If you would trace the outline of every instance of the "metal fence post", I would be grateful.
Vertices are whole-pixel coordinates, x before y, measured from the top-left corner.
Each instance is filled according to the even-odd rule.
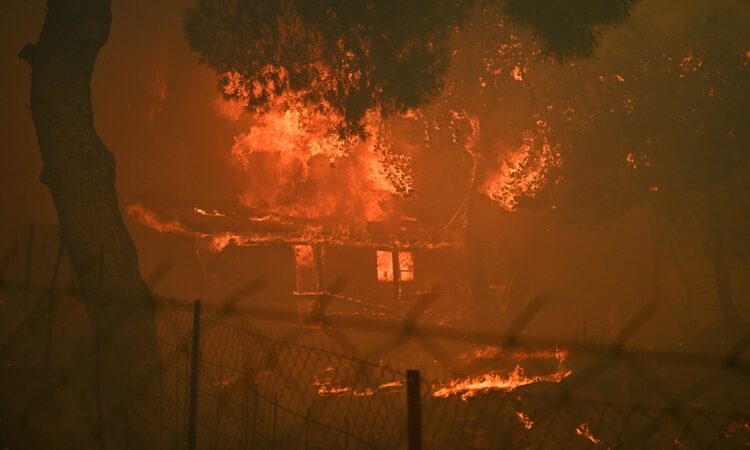
[[[421,409],[420,382],[420,374],[419,370],[407,370],[407,415],[408,447],[409,450],[422,450]]]
[[[192,343],[190,365],[190,385],[188,415],[188,450],[195,450],[197,443],[197,429],[198,395],[198,380],[200,360],[200,332],[201,304],[200,300],[195,300],[193,304],[193,314]]]

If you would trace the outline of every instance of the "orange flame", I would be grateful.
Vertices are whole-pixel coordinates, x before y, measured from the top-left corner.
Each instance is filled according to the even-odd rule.
[[[404,383],[398,380],[381,384],[374,388],[369,387],[362,389],[356,389],[349,386],[337,385],[317,379],[312,384],[317,387],[317,395],[324,397],[340,396],[347,395],[355,397],[369,397],[374,395],[378,390],[387,393],[392,392],[396,388],[402,388]]]
[[[534,359],[556,359],[560,365],[568,358],[569,351],[565,349],[559,349],[549,350],[549,349],[530,351],[520,350],[515,350],[509,351],[500,347],[494,346],[487,346],[460,354],[458,359],[465,363],[470,363],[477,360],[485,360],[496,359],[502,357],[507,357],[515,361]]]
[[[446,398],[453,395],[460,395],[462,400],[467,400],[479,393],[485,393],[496,390],[509,392],[519,387],[538,382],[560,382],[573,372],[562,368],[552,374],[544,376],[527,376],[521,366],[517,366],[510,374],[504,374],[493,372],[474,377],[459,378],[450,381],[433,392],[433,397]]]
[[[545,121],[537,120],[537,130],[523,132],[521,145],[502,156],[498,160],[499,170],[489,177],[483,188],[484,194],[499,204],[504,210],[511,211],[516,210],[521,197],[534,197],[547,183],[550,171],[554,168],[561,166],[562,162],[558,144],[551,143],[549,137],[550,128]]]
[[[312,107],[290,96],[276,99],[273,107],[263,115],[255,117],[255,123],[248,132],[236,136],[232,152],[235,167],[243,178],[241,201],[247,207],[265,213],[270,211],[291,218],[316,219],[357,219],[369,222],[382,221],[391,216],[396,198],[411,194],[414,190],[410,156],[394,153],[383,130],[382,120],[377,112],[368,113],[365,122],[366,137],[342,137],[336,128],[341,118],[325,106]],[[228,82],[227,86],[233,86],[230,77]]]
[[[525,429],[530,430],[533,426],[534,422],[533,421],[529,416],[524,413],[519,411],[520,412],[516,412],[516,415],[518,419],[523,425]]]
[[[594,436],[591,431],[588,424],[584,422],[579,425],[576,429],[576,434],[583,437],[588,440],[592,443],[596,445],[600,444],[602,441]]]

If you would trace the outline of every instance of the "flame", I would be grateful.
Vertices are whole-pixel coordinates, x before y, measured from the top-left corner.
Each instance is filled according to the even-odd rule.
[[[584,422],[579,425],[575,430],[577,435],[581,436],[588,440],[592,443],[596,445],[600,444],[602,441],[594,436],[590,430],[589,425]]]
[[[403,387],[403,382],[398,380],[381,384],[374,388],[356,389],[350,386],[336,385],[316,378],[313,384],[317,389],[317,394],[323,397],[342,396],[347,395],[355,397],[371,397],[378,391],[392,392],[394,388],[398,388]]]
[[[414,281],[414,268],[413,253],[406,251],[399,251],[398,254],[399,269],[400,281]]]
[[[203,216],[220,217],[224,217],[227,215],[215,209],[210,210],[206,210],[198,207],[194,207],[193,210],[196,214]]]
[[[733,434],[739,432],[737,431],[742,431],[750,433],[750,422],[746,421],[742,422],[743,421],[732,420],[723,432],[724,438],[730,438]]]
[[[378,281],[385,282],[394,282],[394,260],[392,251],[376,250],[377,276]],[[414,268],[413,253],[409,251],[397,251],[399,280],[402,281],[414,281]]]
[[[626,157],[625,160],[626,164],[632,169],[637,169],[637,164],[632,152],[629,152]]]
[[[496,359],[502,357],[506,357],[515,361],[519,361],[533,359],[556,359],[559,365],[563,365],[569,354],[568,349],[555,349],[551,350],[547,349],[534,351],[514,350],[509,351],[501,347],[493,346],[487,346],[460,354],[458,359],[464,363],[470,363],[479,360],[487,360]]]
[[[381,222],[392,216],[397,198],[414,192],[414,182],[411,170],[411,156],[393,152],[379,115],[373,111],[366,118],[367,137],[342,137],[336,128],[341,118],[326,108],[316,108],[286,97],[264,115],[255,117],[256,121],[248,132],[236,136],[231,155],[236,170],[242,177],[241,202],[250,209],[264,213],[271,212],[292,218],[313,219],[358,220],[368,222]]]
[[[561,166],[562,162],[558,144],[551,143],[548,137],[551,128],[541,119],[536,122],[537,130],[529,130],[522,132],[522,144],[517,148],[512,150],[498,159],[499,170],[489,177],[483,188],[484,193],[507,211],[515,211],[522,197],[533,197],[546,185],[551,170]]]
[[[703,61],[701,57],[693,54],[691,50],[682,60],[680,66],[684,74],[692,72],[697,72],[703,66]]]
[[[518,419],[523,425],[526,430],[530,430],[533,426],[534,422],[533,421],[529,416],[524,413],[519,411],[520,412],[516,412],[516,415]]]
[[[378,281],[387,282],[394,282],[393,265],[393,259],[391,251],[381,251],[376,251],[377,271],[377,277]]]
[[[495,371],[478,376],[454,379],[436,389],[432,396],[445,398],[454,395],[460,395],[464,401],[479,393],[484,393],[496,390],[509,392],[521,386],[539,382],[560,382],[573,372],[565,367],[565,363],[569,354],[569,350],[514,351],[507,351],[498,347],[488,346],[469,352],[463,353],[458,358],[464,362],[470,362],[480,359],[488,360],[504,356],[510,357],[517,361],[527,359],[556,359],[558,364],[555,371],[547,375],[527,376],[521,366],[517,364],[512,372],[505,374]]]
[[[312,293],[320,292],[320,288],[318,280],[317,267],[313,245],[294,245],[293,249],[295,257],[296,277],[296,283],[295,294]]]
[[[190,236],[194,236],[197,234],[190,230],[178,220],[172,220],[166,221],[161,219],[153,212],[138,204],[131,204],[126,206],[126,212],[135,220],[152,229],[159,232]]]
[[[439,398],[446,398],[453,395],[460,395],[462,400],[467,400],[479,393],[485,393],[496,390],[509,392],[519,387],[538,382],[559,382],[571,374],[573,371],[561,368],[549,375],[543,376],[527,376],[521,366],[517,366],[510,374],[505,374],[493,372],[474,377],[459,378],[451,381],[435,390],[432,395]]]
[[[249,217],[248,224],[270,222],[283,227],[277,230],[255,230],[251,228],[246,231],[217,230],[203,231],[192,229],[179,220],[175,219],[162,219],[154,212],[137,203],[125,205],[125,211],[132,219],[157,232],[173,234],[193,238],[197,241],[199,248],[213,253],[220,252],[230,245],[241,246],[253,246],[282,243],[291,244],[301,244],[324,243],[369,248],[383,246],[384,242],[374,240],[371,236],[364,234],[354,234],[350,228],[345,226],[330,230],[323,230],[322,226],[304,224],[291,228],[292,223],[278,220],[275,216]],[[417,238],[410,241],[408,245],[428,249],[436,249],[455,248],[456,243],[452,241],[434,241],[427,236],[422,239]]]

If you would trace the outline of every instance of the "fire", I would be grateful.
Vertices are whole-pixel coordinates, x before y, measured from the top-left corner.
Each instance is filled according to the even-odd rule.
[[[198,207],[194,207],[193,210],[196,214],[203,216],[220,217],[224,217],[227,215],[215,209],[211,210],[206,210]]]
[[[460,395],[464,401],[479,393],[484,393],[497,390],[508,392],[525,385],[540,382],[560,382],[573,372],[565,367],[565,362],[569,354],[568,350],[512,351],[507,351],[501,348],[493,346],[487,346],[460,355],[458,359],[465,363],[470,363],[477,360],[490,360],[505,357],[511,358],[515,361],[534,359],[557,359],[557,367],[555,371],[546,375],[528,376],[520,365],[516,365],[512,372],[504,374],[497,371],[492,371],[479,376],[458,378],[450,381],[436,389],[432,396],[445,398],[454,395]]]
[[[724,437],[729,438],[735,433],[742,431],[747,432],[745,433],[750,433],[750,421],[740,421],[734,420],[730,422],[723,432]]]
[[[384,251],[380,250],[376,252],[377,272],[377,280],[383,282],[393,282],[395,277],[394,259],[392,251]],[[397,251],[398,267],[398,277],[400,281],[414,281],[414,264],[412,251]]]
[[[179,235],[192,236],[196,235],[195,231],[190,230],[178,220],[172,220],[166,221],[161,219],[153,212],[138,204],[133,204],[126,206],[126,212],[135,220],[150,228],[163,233],[170,233]]]
[[[414,281],[414,267],[413,254],[410,252],[402,252],[404,251],[398,253],[398,257],[400,278],[401,281]]]
[[[327,397],[342,396],[347,395],[355,397],[371,397],[377,392],[389,393],[403,387],[403,382],[397,380],[395,381],[381,384],[375,388],[370,388],[356,389],[350,386],[337,385],[318,379],[316,379],[313,384],[317,389],[318,396]]]
[[[295,257],[296,275],[296,284],[295,293],[301,294],[304,293],[314,293],[320,291],[320,286],[318,285],[317,264],[316,264],[314,248],[310,245],[294,245],[293,249]]]
[[[530,430],[533,426],[534,422],[533,421],[529,416],[524,413],[519,411],[520,412],[516,412],[516,415],[518,419],[523,425],[526,430]]]
[[[330,219],[378,222],[392,216],[398,197],[410,195],[414,190],[411,156],[394,152],[381,117],[376,110],[365,115],[364,135],[344,136],[338,128],[343,118],[324,104],[313,106],[293,95],[275,98],[272,107],[261,115],[253,116],[254,122],[249,131],[236,136],[231,152],[233,166],[242,178],[240,201],[250,209],[265,214],[271,212],[291,218],[319,220]],[[225,89],[233,92],[238,82],[229,73],[225,78]]]
[[[392,252],[388,251],[376,251],[377,271],[377,277],[378,281],[389,282],[394,281],[393,265],[393,261]]]
[[[462,400],[467,400],[479,393],[485,393],[498,390],[505,392],[509,392],[519,387],[538,382],[559,382],[571,374],[573,371],[561,368],[549,375],[543,376],[527,376],[521,366],[517,366],[510,374],[505,374],[493,372],[474,377],[459,378],[451,381],[435,390],[432,395],[435,397],[444,398],[454,395],[460,395]]]
[[[588,424],[584,422],[579,425],[576,429],[576,434],[583,437],[592,443],[596,445],[600,444],[602,441],[594,436],[591,431]]]
[[[540,119],[536,122],[537,128],[532,131],[528,130],[523,132],[521,145],[502,156],[498,160],[499,169],[494,175],[490,176],[483,188],[484,193],[491,199],[499,203],[501,207],[508,211],[514,211],[522,197],[534,197],[547,183],[551,170],[561,166],[562,162],[558,144],[552,143],[549,138],[550,128],[547,123]]]
[[[565,349],[543,350],[530,351],[518,350],[509,351],[497,346],[486,346],[484,347],[460,354],[458,359],[464,363],[469,363],[479,360],[487,360],[496,359],[502,357],[506,357],[515,361],[534,359],[556,359],[559,365],[563,364],[569,355],[569,351]]]
[[[632,169],[637,169],[637,164],[632,152],[628,153],[625,160],[627,165]]]
[[[685,74],[692,72],[697,72],[703,66],[703,61],[701,57],[692,53],[693,52],[689,52],[681,61],[680,66],[682,70]]]

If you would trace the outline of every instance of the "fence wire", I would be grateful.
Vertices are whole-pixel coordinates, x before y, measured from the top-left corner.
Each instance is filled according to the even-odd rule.
[[[157,301],[155,339],[134,333],[121,340],[112,357],[125,358],[124,389],[117,393],[127,428],[143,434],[159,449],[188,449],[192,434],[198,449],[409,449],[406,369],[420,369],[420,431],[423,449],[637,449],[750,449],[750,365],[746,356],[750,332],[738,333],[734,344],[723,355],[646,349],[629,344],[634,336],[653,316],[653,308],[647,305],[630,319],[610,342],[537,340],[523,332],[527,325],[544,306],[543,298],[530,303],[501,334],[422,323],[425,312],[440,293],[420,295],[403,317],[328,315],[328,305],[346,282],[337,279],[317,300],[317,320],[300,324],[296,311],[266,307],[246,300],[263,294],[263,283],[252,279],[218,307],[197,316],[192,304],[163,300]],[[77,295],[71,282],[31,283],[49,276],[31,277],[32,264],[8,250],[0,259],[1,300],[24,305],[0,341],[0,401],[3,405],[0,439],[8,439],[9,427],[26,427],[51,401],[51,396],[73,391],[80,359],[91,359],[91,346],[81,345],[79,354],[50,356],[51,334],[51,323],[75,323]],[[276,321],[294,325],[288,333],[277,336],[246,324],[238,325],[227,320],[239,317],[261,322]],[[18,387],[36,372],[46,381],[19,400]],[[364,347],[351,333],[379,333],[381,342]],[[151,409],[147,415],[134,402],[135,392],[145,393]],[[134,357],[144,348],[157,348],[157,357],[145,359]],[[165,263],[150,278],[157,281],[170,270]],[[196,318],[199,322],[198,348],[194,348]],[[98,389],[95,376],[89,383],[92,393]],[[54,248],[46,231],[45,246]],[[195,407],[195,421],[191,423],[191,407]]]

